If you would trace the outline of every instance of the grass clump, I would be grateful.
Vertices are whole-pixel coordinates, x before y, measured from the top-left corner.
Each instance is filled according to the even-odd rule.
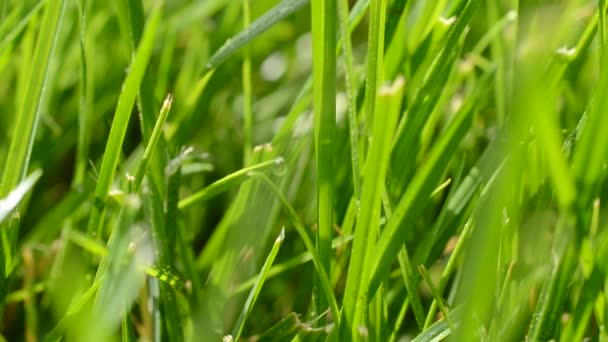
[[[347,0],[166,1],[0,0],[0,256],[0,336],[6,341],[236,341],[433,341],[608,340],[605,297],[607,245],[606,214],[602,204],[606,198],[608,59],[606,52],[605,1]]]

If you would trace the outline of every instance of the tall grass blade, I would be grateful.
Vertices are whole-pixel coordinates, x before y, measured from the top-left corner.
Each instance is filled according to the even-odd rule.
[[[30,70],[25,74],[24,92],[23,97],[19,98],[21,102],[15,123],[12,130],[12,137],[5,162],[5,166],[0,185],[0,197],[4,197],[24,179],[28,171],[33,146],[39,124],[45,93],[50,65],[53,60],[53,54],[59,35],[62,17],[66,0],[56,0],[47,2],[31,64],[27,66]],[[0,275],[0,283],[4,282],[4,277],[8,276],[11,272],[16,246],[16,240],[18,232],[18,223],[10,227],[2,226],[2,231],[5,272],[9,274]],[[4,293],[0,290],[0,296],[4,298]]]
[[[156,7],[151,14],[136,56],[131,67],[131,69],[124,83],[119,99],[103,159],[95,192],[91,215],[90,215],[87,228],[89,234],[96,234],[100,236],[103,225],[103,217],[109,192],[119,160],[121,150],[131,113],[139,87],[150,59],[158,25],[161,17],[161,7]]]
[[[6,220],[9,216],[11,212],[17,208],[19,204],[24,198],[32,189],[36,183],[42,175],[42,170],[36,170],[25,179],[3,199],[0,199],[0,223]]]
[[[313,52],[313,89],[314,137],[317,184],[317,248],[322,264],[328,275],[330,275],[331,255],[331,241],[333,233],[333,218],[335,190],[334,185],[335,156],[336,108],[336,67],[337,1],[312,0],[311,9]],[[317,305],[318,311],[325,311],[327,305],[322,296],[317,296]]]
[[[390,221],[381,236],[374,260],[370,281],[369,294],[373,295],[379,286],[381,281],[388,272],[391,265],[395,260],[404,240],[403,230],[407,228],[408,223],[427,205],[429,196],[437,184],[458,144],[463,138],[470,126],[475,105],[475,101],[469,98],[470,102],[463,106],[443,135],[439,139],[431,151],[427,160],[415,176],[399,202]]]
[[[399,78],[389,87],[383,87],[378,93],[378,114],[374,118],[374,132],[364,170],[363,190],[359,216],[356,225],[355,234],[347,278],[343,308],[344,326],[340,337],[348,339],[351,334],[357,334],[357,325],[362,316],[367,299],[367,289],[361,287],[367,285],[369,265],[379,232],[380,217],[381,191],[384,187],[384,181],[389,159],[392,135],[396,127],[404,84],[404,78]]]
[[[232,332],[233,338],[237,341],[239,340],[246,321],[248,319],[255,304],[258,296],[272,266],[284,239],[285,239],[285,232],[283,227],[270,252],[265,261],[253,287],[250,292]]]
[[[281,2],[249,25],[246,29],[230,39],[217,51],[211,56],[206,66],[208,70],[217,68],[219,66],[240,49],[261,34],[280,21],[307,5],[310,0],[282,0]]]

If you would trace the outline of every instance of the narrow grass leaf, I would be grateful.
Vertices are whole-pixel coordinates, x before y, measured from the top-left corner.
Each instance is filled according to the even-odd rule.
[[[445,319],[442,319],[431,326],[411,341],[414,342],[436,342],[444,340],[448,336],[452,333],[452,330]],[[461,307],[453,309],[455,310],[450,311],[449,316],[452,321],[457,322],[461,319],[462,309]]]
[[[95,233],[99,236],[103,225],[103,214],[105,210],[107,198],[118,163],[128,124],[131,113],[139,87],[151,56],[157,29],[161,16],[161,7],[156,7],[151,15],[147,25],[136,56],[131,67],[131,69],[124,83],[118,102],[102,163],[97,184],[91,215],[90,215],[87,229],[90,234]]]
[[[430,276],[424,265],[419,265],[418,270],[422,277],[429,287],[435,303],[436,302],[445,318],[447,322],[449,327],[453,329],[454,325],[450,318],[447,308],[447,304],[444,300],[439,291],[434,285]]]
[[[317,183],[317,249],[323,265],[328,275],[330,275],[331,255],[331,242],[333,227],[335,168],[335,158],[336,112],[336,65],[337,1],[312,0],[311,9],[313,52],[313,100],[314,122],[314,137]],[[325,310],[326,303],[321,296],[317,296],[317,308],[321,311]]]
[[[253,105],[252,82],[251,59],[251,54],[249,46],[245,46],[243,56],[242,73],[243,95],[243,138],[244,142],[243,146],[244,164],[245,166],[249,165],[251,157],[253,143],[252,142],[253,116]],[[243,24],[245,30],[250,26],[250,0],[242,0]]]
[[[270,279],[294,268],[310,262],[312,259],[311,253],[306,252],[301,253],[301,254],[291,258],[280,264],[272,266],[267,275],[267,279]],[[348,236],[343,236],[332,239],[332,249],[340,248],[351,242],[354,236],[350,235]],[[237,286],[236,293],[241,293],[251,289],[254,285],[260,274],[255,276]]]
[[[232,336],[234,337],[235,341],[239,340],[246,321],[249,317],[263,286],[280,248],[285,238],[284,227],[275,241],[271,250],[265,261],[253,287],[250,292],[232,332]]]
[[[436,143],[432,149],[427,160],[421,167],[397,205],[390,221],[381,236],[370,278],[369,294],[373,295],[379,286],[381,281],[384,277],[397,256],[405,237],[403,231],[426,205],[430,195],[437,184],[458,145],[470,127],[474,110],[474,102],[470,102],[461,109],[445,132]]]
[[[355,77],[351,37],[348,23],[349,9],[348,0],[341,0],[339,3],[339,11],[340,31],[342,39],[342,47],[344,58],[345,77],[346,85],[348,119],[349,123],[350,143],[354,193],[357,200],[360,200],[361,192],[361,174],[359,156],[359,142],[356,97],[356,82]]]
[[[441,297],[444,290],[445,289],[452,274],[455,269],[457,260],[460,258],[462,250],[469,236],[473,226],[470,222],[467,222],[464,227],[460,235],[457,243],[453,250],[447,263],[441,275],[437,291],[438,296]],[[424,330],[428,329],[435,317],[436,311],[439,304],[437,298],[434,298],[426,318],[424,326]]]
[[[165,100],[162,107],[153,130],[151,137],[145,149],[137,169],[133,185],[135,192],[139,192],[145,175],[148,169],[149,165],[157,144],[159,140],[165,123],[171,108],[173,100],[172,96],[169,94]]]
[[[81,185],[84,181],[85,173],[88,161],[89,145],[89,115],[90,117],[89,105],[92,95],[92,88],[90,83],[91,73],[89,70],[87,62],[87,15],[88,1],[84,0],[79,0],[77,4],[79,16],[80,44],[80,67],[79,96],[78,134],[77,150],[77,154],[74,173],[73,186]]]
[[[41,109],[44,99],[50,65],[53,59],[53,53],[59,36],[61,21],[65,6],[66,0],[48,1],[39,32],[38,38],[31,63],[25,67],[30,69],[23,75],[25,78],[21,80],[24,92],[19,99],[20,103],[16,120],[14,124],[12,137],[5,162],[5,167],[0,184],[0,197],[4,197],[24,179],[28,171],[32,151],[41,115]],[[6,269],[1,273],[9,273],[4,275],[0,274],[0,278],[8,276],[12,271],[14,253],[18,231],[18,223],[9,227],[3,227],[2,231],[4,259]],[[5,280],[0,280],[1,284]],[[0,296],[5,296],[1,292]]]
[[[335,322],[337,326],[340,326],[340,313],[335,296],[331,287],[327,273],[317,252],[312,241],[308,235],[306,229],[301,220],[285,196],[275,184],[265,175],[256,171],[255,176],[263,181],[269,187],[282,203],[291,221],[304,244],[307,250],[311,255],[316,272],[320,282],[321,289],[326,300],[329,304]]]
[[[235,36],[227,40],[222,47],[211,56],[206,67],[208,69],[215,69],[244,46],[278,22],[282,20],[303,7],[308,4],[310,0],[282,0],[281,2],[249,25],[246,29]]]
[[[244,168],[214,182],[196,193],[185,198],[179,201],[178,208],[181,210],[185,210],[194,205],[205,201],[240,184],[251,177],[254,171],[261,171],[270,169],[279,166],[284,162],[282,157],[277,157],[276,159],[263,162]]]
[[[25,179],[13,190],[4,198],[0,200],[0,224],[9,216],[12,211],[16,209],[19,204],[24,198],[32,189],[37,182],[40,178],[42,174],[42,170],[36,170]]]
[[[391,87],[383,87],[380,91],[378,97],[378,114],[374,118],[374,132],[364,170],[363,190],[362,194],[359,217],[356,224],[355,235],[346,284],[343,311],[345,323],[341,334],[342,338],[348,338],[346,334],[357,334],[355,325],[363,312],[363,303],[359,300],[365,290],[361,288],[362,284],[367,284],[367,270],[370,263],[366,260],[370,258],[379,233],[381,197],[384,187],[385,175],[387,170],[393,133],[395,129],[402,97],[404,84],[404,78],[398,78]]]

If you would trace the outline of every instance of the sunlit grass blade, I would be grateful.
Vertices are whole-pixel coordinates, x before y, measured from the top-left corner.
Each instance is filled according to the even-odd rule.
[[[232,335],[236,342],[239,340],[245,323],[249,317],[258,297],[262,287],[265,281],[277,255],[281,245],[285,237],[285,232],[283,227],[280,234],[277,238],[270,252],[265,261],[253,287],[250,292],[248,297],[243,307],[240,315],[233,329]]]
[[[317,249],[323,265],[328,275],[331,274],[330,268],[331,262],[331,241],[333,233],[333,214],[335,202],[335,172],[335,151],[336,113],[336,65],[337,5],[337,1],[312,0],[311,5],[312,34],[313,46],[313,100],[314,122],[314,137],[317,184]],[[317,296],[317,307],[318,311],[324,311],[326,303],[321,296]]]
[[[19,204],[24,198],[31,190],[42,175],[42,170],[36,170],[25,179],[3,199],[0,199],[0,224],[9,216],[12,211],[16,209]]]
[[[253,176],[252,172],[257,171],[261,171],[281,166],[284,162],[283,157],[277,157],[276,159],[263,162],[244,168],[220,179],[197,192],[179,201],[179,205],[178,206],[180,210],[185,210],[192,206],[202,202],[204,202],[215,196],[232,188]]]
[[[120,95],[108,141],[101,166],[91,213],[88,223],[88,229],[89,234],[95,233],[99,236],[103,226],[103,217],[109,192],[119,160],[121,150],[131,113],[140,84],[142,80],[149,61],[154,43],[156,32],[161,16],[161,7],[156,7],[151,15],[146,27],[142,40],[130,71],[125,81]]]
[[[390,86],[383,87],[378,93],[378,113],[375,117],[373,136],[364,168],[363,190],[362,194],[359,217],[356,224],[355,234],[347,278],[343,308],[344,325],[341,335],[342,339],[357,335],[357,320],[361,319],[367,299],[367,289],[360,287],[367,285],[369,267],[370,263],[368,259],[372,258],[374,248],[379,233],[381,197],[385,182],[385,175],[387,170],[393,133],[396,127],[404,84],[404,78],[399,78]]]
[[[395,260],[399,250],[404,241],[402,231],[407,228],[408,224],[428,203],[428,196],[432,193],[458,145],[470,127],[475,104],[473,100],[468,101],[455,117],[450,125],[435,144],[426,161],[418,171],[400,200],[380,239],[370,279],[369,294],[373,295],[379,286],[382,280]]]

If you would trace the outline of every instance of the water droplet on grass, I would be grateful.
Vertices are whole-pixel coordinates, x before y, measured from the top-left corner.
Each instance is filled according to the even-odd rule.
[[[283,157],[276,157],[274,161],[275,166],[273,170],[273,173],[277,176],[283,176],[286,172],[286,168],[287,168],[285,160]]]

